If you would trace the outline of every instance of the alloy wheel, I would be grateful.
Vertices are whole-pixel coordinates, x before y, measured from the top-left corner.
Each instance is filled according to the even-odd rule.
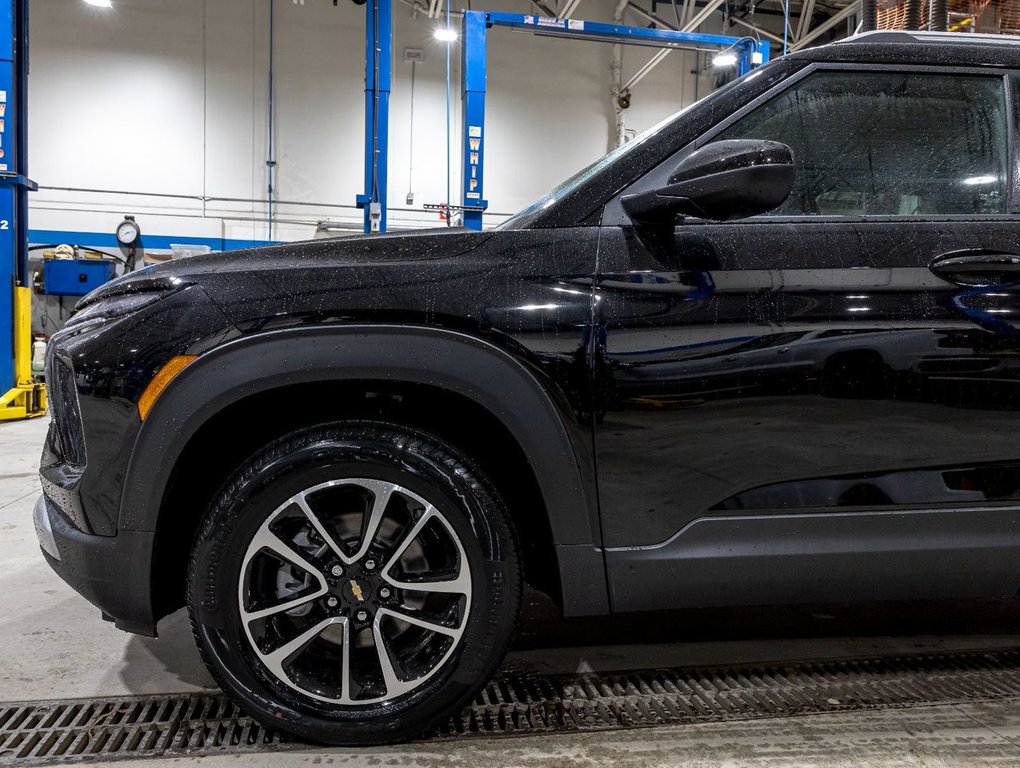
[[[457,532],[437,507],[411,490],[391,482],[364,478],[347,478],[321,483],[293,495],[266,518],[247,546],[238,581],[238,599],[245,636],[259,661],[272,676],[294,690],[318,700],[354,706],[391,701],[415,690],[440,670],[459,647],[470,609],[472,585],[469,563]]]

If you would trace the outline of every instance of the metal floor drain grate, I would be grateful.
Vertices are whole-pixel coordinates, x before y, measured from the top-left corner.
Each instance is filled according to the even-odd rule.
[[[535,676],[503,671],[463,713],[435,732],[435,738],[588,731],[672,724],[787,716],[841,711],[1020,697],[1020,651],[1005,651],[810,663],[698,669],[663,669],[620,673]],[[222,694],[212,693],[0,704],[0,765],[29,765],[117,758],[166,757],[263,751],[302,746],[280,733],[260,726]]]
[[[48,763],[122,757],[154,757],[263,749],[281,744],[281,734],[263,727],[246,715],[231,700],[219,693],[133,697],[122,697],[62,702],[30,702],[0,705],[0,765]]]

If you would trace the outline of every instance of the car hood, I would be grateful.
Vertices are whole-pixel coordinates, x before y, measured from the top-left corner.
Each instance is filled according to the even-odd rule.
[[[209,277],[228,274],[238,278],[256,273],[270,271],[278,273],[357,268],[400,267],[414,271],[416,264],[452,258],[472,250],[492,236],[493,232],[482,232],[459,227],[420,230],[381,234],[311,240],[264,247],[212,253],[153,265],[113,280],[82,299],[78,308],[121,294],[162,289],[171,285],[206,281]]]

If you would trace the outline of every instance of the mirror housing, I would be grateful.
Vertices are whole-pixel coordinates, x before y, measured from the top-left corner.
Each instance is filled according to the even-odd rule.
[[[790,195],[796,175],[795,161],[790,147],[780,142],[742,139],[713,142],[697,149],[682,160],[670,176],[666,186],[647,192],[624,196],[620,201],[628,215],[638,223],[672,222],[677,215],[688,215],[715,221],[726,221],[750,217],[772,210],[782,204]]]

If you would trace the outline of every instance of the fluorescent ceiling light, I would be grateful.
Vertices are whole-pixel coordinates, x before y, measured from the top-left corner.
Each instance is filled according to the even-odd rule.
[[[104,8],[112,8],[112,0],[85,0],[86,3],[93,6]]]
[[[724,52],[715,56],[712,61],[713,66],[720,67],[728,67],[736,65],[738,60],[737,55],[733,53],[728,53]]]
[[[458,40],[458,34],[455,29],[447,27],[437,27],[434,32],[434,37],[438,40],[445,42],[452,42]]]

